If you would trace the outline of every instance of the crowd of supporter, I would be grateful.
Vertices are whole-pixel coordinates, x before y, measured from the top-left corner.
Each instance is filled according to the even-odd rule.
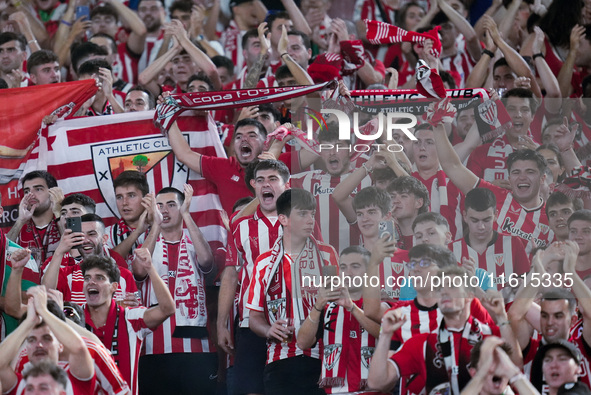
[[[305,394],[591,394],[591,101],[591,0],[175,0],[0,0],[0,88],[14,89],[94,78],[98,89],[70,118],[156,110],[184,93],[311,85],[339,81],[312,95],[241,108],[194,111],[221,140],[227,156],[207,156],[192,149],[176,120],[166,125],[166,136],[175,157],[219,197],[228,243],[214,247],[196,220],[192,196],[211,193],[170,187],[150,191],[149,179],[139,171],[124,170],[113,180],[118,220],[107,224],[96,212],[97,203],[82,190],[64,192],[50,172],[31,170],[19,179],[22,193],[16,222],[0,234],[1,273],[0,391],[6,394]],[[313,142],[303,140],[295,118],[298,109],[346,108],[362,111],[354,97],[404,88],[433,96],[430,109],[413,128],[396,130],[374,142],[400,150],[374,149],[358,154],[355,139],[342,139],[334,116],[318,123]],[[436,97],[440,80],[446,90],[478,91],[481,99],[468,107]],[[365,113],[361,129],[375,131],[377,122]],[[44,124],[56,123],[56,115],[44,114]]]

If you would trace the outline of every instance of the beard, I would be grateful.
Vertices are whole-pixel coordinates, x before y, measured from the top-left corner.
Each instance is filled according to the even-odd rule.
[[[104,244],[101,242],[94,246],[93,250],[91,251],[87,251],[83,249],[83,246],[78,246],[77,249],[83,258],[86,258],[92,255],[101,256],[105,255],[104,254]]]

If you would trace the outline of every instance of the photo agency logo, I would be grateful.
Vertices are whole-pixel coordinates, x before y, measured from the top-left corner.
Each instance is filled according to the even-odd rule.
[[[338,150],[347,150],[351,152],[364,153],[372,150],[377,151],[387,150],[391,152],[401,152],[403,149],[402,145],[393,142],[394,131],[400,130],[411,140],[416,141],[417,139],[410,130],[418,124],[416,116],[410,113],[395,112],[381,113],[374,115],[372,120],[364,122],[360,127],[360,114],[357,110],[349,114],[337,109],[322,109],[318,112],[306,106],[304,114],[307,115],[306,124],[307,139],[313,141],[315,132],[323,129],[328,130],[328,123],[336,123],[338,127],[338,141],[346,144],[329,143],[325,142],[318,144],[319,151]],[[355,138],[355,143],[351,144],[351,138]]]

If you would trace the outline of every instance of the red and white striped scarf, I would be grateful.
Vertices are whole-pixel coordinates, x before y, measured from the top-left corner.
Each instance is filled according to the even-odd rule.
[[[189,240],[184,233],[179,243],[178,262],[169,262],[168,253],[168,245],[161,236],[156,244],[153,255],[162,257],[162,265],[167,267],[166,281],[171,294],[174,299],[176,307],[175,313],[176,327],[205,327],[207,323],[207,316],[204,283],[201,273],[195,270],[194,265],[189,255],[187,245]],[[174,282],[169,278],[174,277]]]
[[[322,372],[319,386],[325,388],[326,393],[333,393],[339,386],[337,393],[343,391],[348,392],[364,390],[367,384],[369,365],[372,356],[375,350],[375,338],[363,329],[355,317],[344,308],[333,301],[326,305],[324,311],[324,320],[325,328],[323,334]],[[363,304],[363,300],[353,301],[360,309]]]
[[[269,321],[272,325],[278,319],[292,318],[298,327],[306,318],[315,302],[317,289],[313,287],[304,287],[302,281],[304,277],[312,278],[321,276],[321,268],[324,264],[317,242],[311,235],[307,240],[297,259],[294,259],[285,253],[283,245],[283,238],[278,239],[273,248],[269,265],[271,269],[267,271],[264,283],[266,283],[267,305]]]

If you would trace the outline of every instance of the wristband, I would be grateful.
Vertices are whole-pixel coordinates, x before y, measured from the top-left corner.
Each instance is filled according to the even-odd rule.
[[[512,385],[516,382],[523,379],[526,379],[526,376],[522,373],[520,372],[514,376],[509,380],[509,384]]]
[[[540,53],[533,54],[532,58],[535,62],[535,60],[537,57],[541,57],[541,58],[545,59],[544,55],[540,52]]]
[[[500,328],[505,325],[509,325],[510,323],[510,321],[503,321],[505,322],[501,322],[498,326]]]
[[[352,312],[353,308],[354,310],[355,305],[352,305],[351,308],[347,309],[347,308],[344,309],[348,312]]]
[[[482,52],[483,55],[487,55],[491,57],[491,58],[495,58],[493,57],[495,56],[493,52],[487,49],[484,49]]]
[[[560,150],[561,154],[562,153],[566,152],[574,148],[572,147],[574,146],[568,146],[570,147]]]
[[[373,172],[373,168],[368,168],[366,165],[366,163],[363,163],[362,166],[366,171],[368,175],[372,173]]]
[[[317,308],[315,304],[314,303],[313,307],[315,310],[321,313],[322,313],[322,310]]]
[[[71,27],[72,25],[72,23],[70,22],[68,22],[62,19],[61,21],[60,19],[60,23],[61,23],[67,26]]]
[[[287,52],[282,54],[281,53],[280,58],[283,58],[283,56],[288,55],[289,55]]]
[[[31,40],[30,40],[26,43],[29,44],[33,43],[38,41],[35,39]]]

